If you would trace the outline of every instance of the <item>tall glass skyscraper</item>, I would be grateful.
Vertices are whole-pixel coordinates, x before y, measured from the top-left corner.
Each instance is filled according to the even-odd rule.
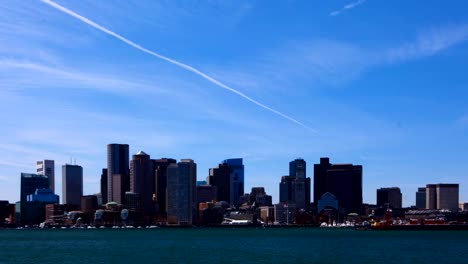
[[[151,160],[149,155],[142,151],[139,151],[137,154],[133,155],[132,159],[130,162],[130,192],[136,193],[140,195],[143,209],[146,217],[152,216],[154,212],[153,208],[153,196],[155,192],[155,181],[153,165],[153,161]]]
[[[124,203],[125,193],[130,190],[129,165],[129,144],[107,144],[107,173],[108,171],[107,180],[107,202],[116,202],[122,204]]]
[[[279,187],[280,195],[280,202],[286,202],[295,204],[296,208],[301,209],[306,209],[310,204],[310,200],[311,182],[310,178],[306,178],[306,164],[305,160],[301,159],[297,159],[290,162],[289,165],[289,175],[282,177]]]
[[[196,185],[196,163],[190,159],[182,159],[178,164],[170,164],[167,170],[167,220],[168,224],[177,225],[192,225],[195,219],[197,208]]]
[[[223,201],[228,202],[230,205],[237,206],[239,201],[240,196],[244,195],[244,167],[242,158],[238,158],[234,159],[227,159],[222,162],[217,168],[210,168],[209,173],[208,181],[210,185],[217,187],[217,201]]]

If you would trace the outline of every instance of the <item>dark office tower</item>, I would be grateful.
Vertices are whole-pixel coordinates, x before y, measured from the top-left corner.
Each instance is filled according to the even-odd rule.
[[[313,193],[314,198],[314,202],[317,206],[319,200],[321,199],[321,196],[327,192],[326,182],[327,178],[326,176],[327,174],[327,170],[331,168],[332,165],[330,163],[328,158],[322,157],[324,158],[320,158],[320,164],[314,164],[314,195]]]
[[[244,194],[244,170],[243,159],[239,158],[234,159],[227,159],[222,162],[217,168],[211,168],[209,171],[209,178],[208,176],[209,185],[216,186],[218,191],[217,198],[218,201],[225,201],[232,205],[237,206],[239,201],[239,197]]]
[[[100,188],[102,200],[102,204],[107,204],[108,200],[108,192],[107,194],[108,188],[107,184],[108,182],[107,178],[108,170],[104,168],[103,167],[100,182]]]
[[[108,163],[107,170],[108,170],[107,183],[108,190],[107,193],[107,202],[116,202],[122,204],[124,203],[125,193],[130,190],[129,167],[129,145],[125,144],[108,144],[107,147],[107,159]]]
[[[417,192],[416,193],[416,208],[421,209],[425,209],[426,207],[426,188],[424,187],[419,187]]]
[[[297,159],[295,160],[290,162],[289,165],[289,176],[293,176],[299,178],[306,178],[306,164],[305,160],[301,159]]]
[[[34,203],[28,202],[27,197],[35,193],[39,189],[49,189],[49,181],[48,177],[40,174],[21,173],[20,200],[19,204],[16,205],[16,219],[17,223],[26,224],[32,223],[36,223],[38,218],[40,218],[40,213],[44,210],[43,203]]]
[[[314,202],[317,204],[321,196],[327,192],[329,192],[337,197],[339,207],[345,209],[345,213],[361,213],[362,205],[362,165],[344,164],[330,164],[329,158],[320,158],[320,164],[314,164]]]
[[[62,166],[62,203],[64,204],[75,205],[79,207],[81,204],[81,198],[83,195],[83,171],[82,167],[78,165],[73,165],[67,164]]]
[[[217,201],[224,201],[232,205],[231,200],[231,183],[230,179],[232,167],[225,163],[221,163],[223,164],[219,164],[217,168],[211,168],[209,171],[209,178],[208,176],[209,185],[217,187]]]
[[[33,194],[34,194],[37,189],[45,189],[49,188],[49,182],[48,177],[40,174],[21,173],[21,184],[20,199],[21,203],[26,202],[27,200],[27,196]]]
[[[170,165],[167,170],[167,213],[167,218],[168,224],[177,225],[191,225],[193,224],[197,209],[196,184],[196,163],[190,159],[182,159],[179,163]]]
[[[308,207],[310,203],[310,196],[311,182],[310,178],[306,178],[306,162],[302,159],[297,159],[290,162],[289,165],[289,169],[290,175],[282,177],[279,187],[280,191],[280,202],[294,203],[297,209],[304,209]]]
[[[235,158],[233,159],[227,159],[223,161],[223,164],[228,164],[231,168],[231,173],[230,177],[231,181],[231,187],[230,198],[231,204],[237,205],[239,200],[240,196],[244,195],[244,170],[243,159],[241,158]]]
[[[156,193],[155,197],[157,201],[157,210],[159,215],[163,217],[167,215],[167,198],[166,194],[167,184],[167,169],[170,164],[175,164],[178,162],[174,159],[166,158],[158,159],[153,160],[153,166],[155,173],[155,184],[154,188]]]
[[[390,188],[381,188],[377,190],[377,206],[387,206],[387,205],[391,208],[402,208],[402,194],[399,187],[392,187]]]
[[[39,174],[47,176],[49,180],[49,189],[51,189],[54,193],[55,191],[55,165],[54,160],[44,160],[40,161],[36,161],[36,170],[37,174]]]
[[[142,207],[146,216],[151,216],[154,214],[153,199],[153,195],[155,192],[155,180],[153,166],[153,161],[151,160],[149,155],[142,151],[139,151],[137,154],[133,155],[132,159],[130,163],[130,192],[136,193],[140,195]]]

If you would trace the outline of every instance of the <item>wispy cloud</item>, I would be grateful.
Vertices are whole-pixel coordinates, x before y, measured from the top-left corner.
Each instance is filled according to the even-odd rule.
[[[404,44],[397,47],[386,50],[382,56],[385,62],[398,62],[410,59],[415,59],[434,55],[451,47],[466,41],[468,38],[468,24],[463,24],[459,25],[454,25],[436,28],[420,33],[416,41]]]
[[[354,8],[365,3],[368,0],[357,0],[357,1],[350,3],[341,8],[341,9],[333,11],[328,15],[332,16],[336,16],[339,15],[344,12],[346,11]]]
[[[356,43],[343,42],[331,39],[317,39],[306,41],[289,43],[278,48],[268,50],[261,54],[254,60],[249,59],[242,61],[232,62],[226,66],[213,65],[209,67],[214,75],[225,80],[230,84],[238,86],[258,97],[267,96],[270,92],[290,94],[292,89],[297,93],[302,89],[310,90],[326,87],[333,87],[345,85],[359,78],[371,68],[382,67],[396,64],[409,62],[427,57],[435,56],[447,50],[468,40],[468,24],[458,24],[442,26],[420,31],[413,39],[402,43],[388,43],[383,44],[379,47],[363,47]],[[295,84],[307,80],[311,85],[306,87]]]
[[[121,41],[126,44],[147,54],[170,63],[193,73],[224,89],[233,93],[258,106],[307,129],[314,133],[318,133],[316,130],[293,118],[256,100],[237,90],[208,75],[205,73],[189,65],[159,54],[140,45],[88,19],[50,0],[40,0],[43,2],[58,10],[67,14],[99,30]]]

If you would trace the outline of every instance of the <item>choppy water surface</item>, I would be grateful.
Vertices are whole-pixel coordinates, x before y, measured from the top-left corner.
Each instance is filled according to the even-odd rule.
[[[201,263],[360,263],[468,263],[468,231],[372,231],[336,230],[313,228],[237,228],[204,228],[170,229],[122,229],[42,230],[0,230],[0,263]]]

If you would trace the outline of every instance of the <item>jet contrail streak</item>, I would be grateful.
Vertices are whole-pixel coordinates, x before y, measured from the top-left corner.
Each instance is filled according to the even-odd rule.
[[[237,90],[232,88],[225,84],[210,76],[191,66],[170,58],[159,54],[141,46],[130,40],[98,24],[89,19],[78,14],[73,11],[66,8],[52,1],[48,0],[39,0],[42,2],[85,23],[109,35],[114,37],[123,42],[141,51],[165,61],[166,61],[198,75],[216,85],[231,92],[236,94],[241,97],[269,111],[278,115],[311,131],[317,134],[320,134],[316,130],[289,116],[267,106]]]

